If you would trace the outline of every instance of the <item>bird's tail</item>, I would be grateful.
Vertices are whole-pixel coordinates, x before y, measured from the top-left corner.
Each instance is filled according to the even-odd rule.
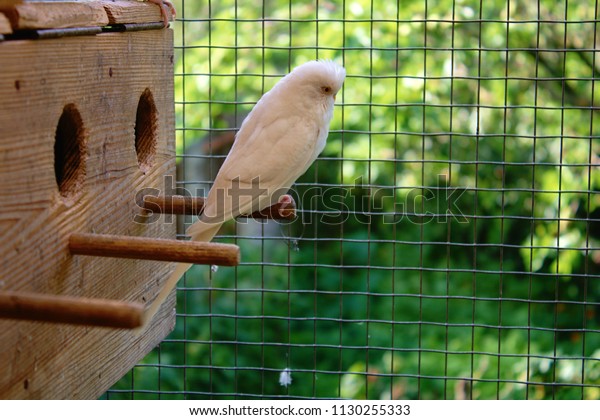
[[[179,280],[193,264],[187,263],[178,263],[174,271],[165,283],[162,289],[156,298],[146,310],[143,317],[142,324],[136,331],[138,335],[145,330],[171,292],[176,286]],[[199,220],[188,229],[187,233],[191,236],[193,241],[208,242],[214,237],[221,227],[221,223],[213,224],[204,222]]]
[[[149,324],[171,292],[175,287],[178,281],[193,264],[187,263],[178,263],[176,266],[174,271],[165,283],[162,289],[156,298],[146,310],[143,315],[142,324],[138,329],[137,333],[141,333]]]
[[[186,233],[190,236],[193,241],[207,242],[211,241],[213,237],[217,234],[222,224],[223,223],[209,223],[202,220],[198,220],[198,221],[188,228]]]

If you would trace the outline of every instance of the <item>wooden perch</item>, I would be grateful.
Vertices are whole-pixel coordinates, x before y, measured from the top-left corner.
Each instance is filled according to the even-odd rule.
[[[0,0],[0,9],[3,8],[7,8],[15,6],[17,4],[23,3],[22,2],[22,0]]]
[[[156,196],[146,195],[142,206],[147,210],[158,213],[188,215],[198,215],[203,210],[204,204],[204,198],[173,195],[174,196]],[[295,201],[291,203],[277,203],[272,206],[260,211],[255,212],[248,216],[242,216],[258,219],[278,219],[293,220],[296,215]]]
[[[181,262],[200,264],[206,264],[222,266],[234,266],[239,264],[240,260],[239,246],[204,242],[163,239],[114,235],[77,233],[71,235],[69,239],[69,248],[72,254],[150,260]]]
[[[0,292],[0,318],[6,318],[24,320],[84,325],[101,327],[128,328],[132,329],[138,327],[142,324],[144,309],[142,304],[100,299],[93,299],[20,292]]]

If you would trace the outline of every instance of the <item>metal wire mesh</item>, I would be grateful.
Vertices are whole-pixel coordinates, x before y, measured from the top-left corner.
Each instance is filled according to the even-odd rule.
[[[180,1],[175,29],[178,187],[204,194],[231,144],[236,130],[257,99],[288,71],[308,59],[331,58],[346,66],[348,76],[338,100],[327,146],[320,158],[292,189],[298,205],[298,219],[290,224],[239,221],[225,226],[215,241],[238,243],[244,260],[238,268],[193,267],[179,285],[177,329],[108,393],[107,398],[463,398],[594,399],[600,397],[600,224],[599,123],[598,2],[565,0],[532,2],[455,0],[395,2],[371,0],[313,1],[266,0],[261,3],[210,0],[201,2]]]

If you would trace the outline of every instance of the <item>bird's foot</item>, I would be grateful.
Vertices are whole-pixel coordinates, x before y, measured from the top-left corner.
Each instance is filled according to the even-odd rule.
[[[160,7],[162,18],[163,16],[164,28],[168,27],[171,17],[174,19],[176,16],[176,10],[173,4],[168,0],[147,0],[148,2],[156,4]]]
[[[286,217],[290,211],[295,211],[295,201],[291,195],[287,194],[285,194],[280,197],[278,201],[279,209],[278,207],[278,212],[281,217]]]

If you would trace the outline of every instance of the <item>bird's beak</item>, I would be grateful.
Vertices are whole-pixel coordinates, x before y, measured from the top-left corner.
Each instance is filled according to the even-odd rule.
[[[338,95],[335,94],[333,95],[334,101],[336,100],[336,96]]]

